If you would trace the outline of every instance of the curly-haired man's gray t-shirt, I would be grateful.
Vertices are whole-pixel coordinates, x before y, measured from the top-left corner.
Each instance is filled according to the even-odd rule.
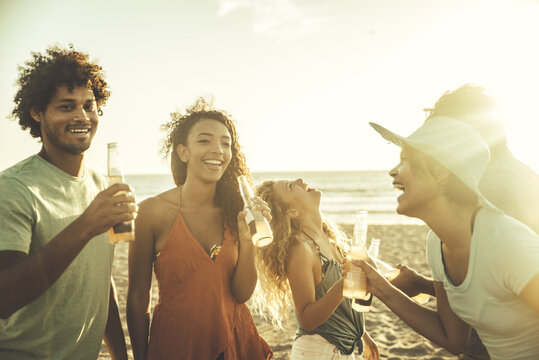
[[[109,294],[113,251],[106,234],[93,237],[61,276],[44,294],[6,319],[0,319],[0,359],[94,359],[98,357],[108,315]],[[104,178],[96,173],[87,169],[81,178],[73,177],[35,154],[0,173],[0,251],[9,250],[20,251],[32,256],[38,252],[63,229],[81,215],[97,194],[107,186]]]

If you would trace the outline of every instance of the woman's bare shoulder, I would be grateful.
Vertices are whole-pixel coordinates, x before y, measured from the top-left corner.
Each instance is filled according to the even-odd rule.
[[[149,217],[159,216],[163,214],[163,211],[172,210],[177,212],[178,200],[179,192],[179,188],[173,188],[157,195],[148,198],[139,203],[139,207],[138,216]]]
[[[314,255],[313,250],[311,246],[306,239],[302,239],[300,235],[295,243],[291,245],[288,251],[288,256],[287,267],[292,267],[296,264],[303,264],[299,266],[301,266],[307,263],[311,263]]]
[[[166,203],[173,204],[177,206],[178,202],[179,192],[180,191],[178,187],[176,187],[151,197],[149,197],[139,203],[139,207],[149,207],[149,208],[162,206]]]

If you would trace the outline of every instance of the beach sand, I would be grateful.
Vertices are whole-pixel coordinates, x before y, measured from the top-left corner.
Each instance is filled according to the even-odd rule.
[[[419,359],[423,360],[432,359],[456,359],[456,357],[417,334],[377,299],[374,299],[371,311],[366,314],[366,327],[372,338],[377,342],[382,359]],[[380,253],[379,258],[391,264],[403,263],[425,275],[431,275],[425,257],[425,241],[428,229],[425,225],[369,225],[368,238],[372,237],[381,238]],[[274,359],[290,359],[290,353],[295,331],[295,324],[293,320],[283,330],[267,322],[259,316],[253,315],[260,335],[265,339],[274,351]],[[125,309],[128,283],[127,244],[116,245],[113,274],[117,289],[119,306],[130,360],[132,357],[125,316]],[[103,344],[99,359],[110,359],[106,348]],[[156,301],[158,293],[154,282],[152,296],[152,308]],[[351,233],[351,226],[342,226],[347,233]],[[435,300],[431,299],[426,306],[435,306]],[[356,358],[363,359],[362,355]]]

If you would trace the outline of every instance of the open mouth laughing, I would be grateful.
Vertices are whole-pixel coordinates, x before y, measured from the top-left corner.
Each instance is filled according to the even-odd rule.
[[[73,127],[68,127],[68,131],[72,134],[79,135],[86,135],[90,133],[91,129],[91,127],[87,126],[82,127],[78,126],[71,126]]]
[[[404,192],[405,188],[403,184],[400,183],[395,181],[394,183],[393,181],[393,188],[395,191]]]
[[[214,159],[206,159],[208,160],[203,160],[203,163],[209,167],[213,169],[217,169],[221,168],[224,162],[225,161]]]
[[[311,187],[307,184],[302,182],[301,184],[305,191],[308,192],[315,191],[317,190],[313,187]]]

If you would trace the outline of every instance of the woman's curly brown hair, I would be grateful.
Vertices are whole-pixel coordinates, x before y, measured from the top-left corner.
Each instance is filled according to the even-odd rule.
[[[187,164],[180,159],[176,149],[179,144],[186,145],[188,135],[194,124],[203,119],[215,120],[225,125],[230,134],[232,155],[231,160],[221,179],[217,183],[214,203],[221,209],[226,225],[237,235],[237,216],[244,206],[239,189],[237,177],[245,174],[252,184],[251,174],[246,165],[245,157],[241,150],[234,122],[229,114],[222,110],[214,109],[212,101],[202,98],[198,98],[195,104],[186,110],[185,114],[178,112],[171,113],[171,121],[161,126],[167,134],[162,143],[162,152],[166,157],[170,156],[172,173],[175,184],[179,186],[184,184],[187,176]]]
[[[57,90],[58,86],[67,85],[71,92],[75,86],[86,86],[93,91],[99,111],[111,94],[104,79],[104,73],[102,67],[90,62],[88,54],[76,51],[71,44],[68,49],[62,49],[57,46],[49,47],[44,54],[32,51],[32,59],[25,62],[24,66],[19,66],[19,76],[16,84],[20,87],[14,98],[15,106],[11,113],[11,117],[18,120],[22,130],[30,129],[30,134],[35,138],[41,138],[41,131],[40,124],[33,119],[30,113],[32,108],[39,112],[44,112]]]

